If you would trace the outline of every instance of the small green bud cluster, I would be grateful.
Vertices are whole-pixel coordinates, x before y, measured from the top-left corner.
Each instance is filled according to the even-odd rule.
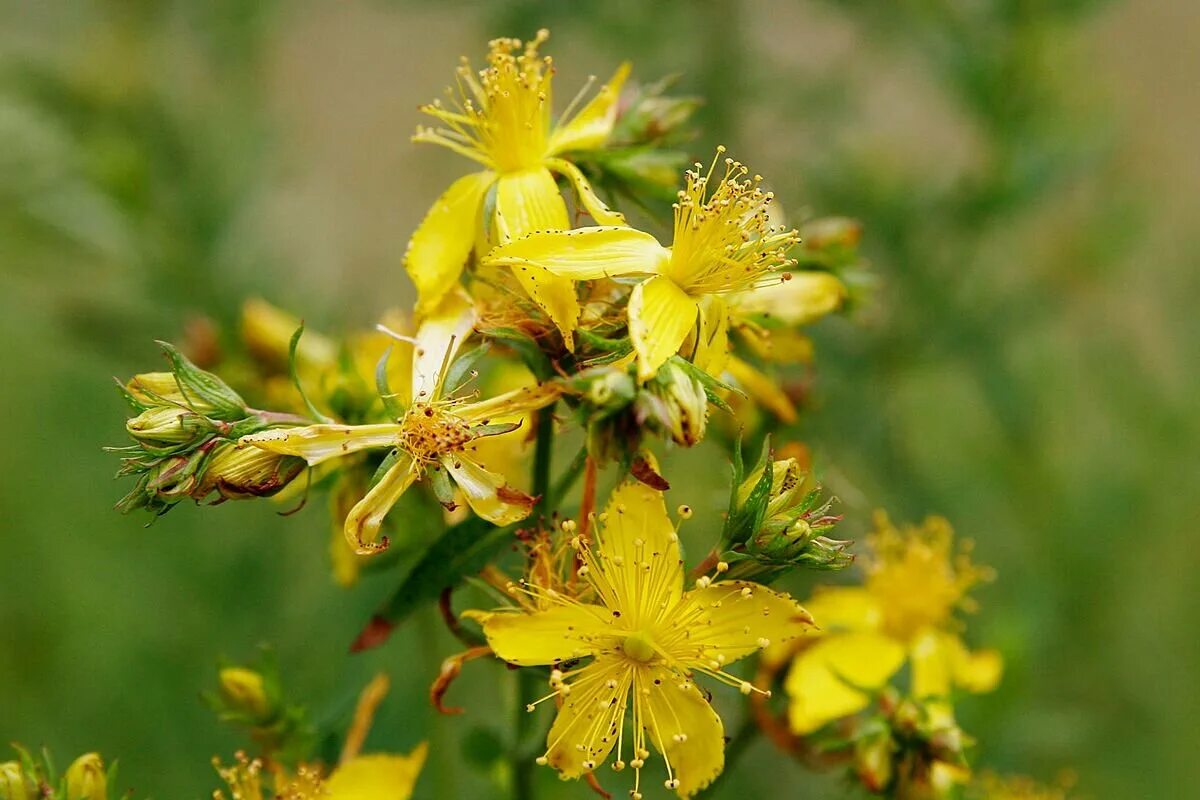
[[[126,422],[126,430],[135,444],[110,450],[124,455],[118,476],[137,475],[137,486],[116,505],[123,513],[142,507],[160,515],[185,498],[201,501],[216,493],[218,500],[271,495],[292,481],[304,469],[303,459],[273,454],[254,448],[237,448],[237,438],[281,424],[297,424],[305,420],[250,409],[236,392],[216,376],[197,367],[173,346],[161,342],[171,366],[171,371],[140,374],[119,388],[136,415]]]
[[[739,463],[735,463],[735,481],[722,540],[726,549],[721,558],[730,565],[729,577],[768,583],[794,567],[833,570],[844,568],[854,560],[846,550],[850,543],[825,536],[841,518],[830,513],[832,501],[823,498],[821,488],[812,484],[800,463],[794,457],[775,461],[767,445],[755,467],[743,479]]]

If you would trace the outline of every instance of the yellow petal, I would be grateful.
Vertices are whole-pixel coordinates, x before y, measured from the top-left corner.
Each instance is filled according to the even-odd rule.
[[[962,656],[955,665],[955,682],[968,691],[975,693],[986,693],[995,689],[1003,675],[1003,660],[999,652],[993,649],[981,650],[972,652],[964,649]]]
[[[653,376],[664,362],[677,352],[696,323],[698,310],[696,301],[689,296],[677,285],[665,276],[657,276],[634,287],[628,306],[629,331],[638,359],[639,379],[645,380]]]
[[[741,312],[751,314],[763,314],[791,325],[808,324],[836,310],[846,298],[846,288],[837,277],[830,273],[818,271],[792,272],[790,280],[773,283],[739,294],[735,303]]]
[[[516,270],[523,266],[536,266],[573,280],[586,280],[630,274],[653,274],[670,255],[651,234],[626,227],[614,226],[598,226],[558,232],[535,234],[511,241],[492,250],[484,260],[484,264],[508,265]]]
[[[730,356],[725,366],[725,372],[731,378],[733,383],[761,406],[769,411],[785,424],[790,424],[796,421],[798,415],[795,407],[788,395],[782,390],[777,382],[745,361],[735,356]]]
[[[437,303],[456,283],[474,242],[476,229],[480,224],[480,209],[485,192],[495,182],[496,176],[489,170],[461,177],[437,200],[411,238],[405,257],[405,266],[417,289],[419,302],[422,307]]]
[[[328,800],[409,800],[427,755],[427,744],[421,743],[409,755],[372,754],[356,757],[340,765],[325,782],[324,787]]]
[[[570,222],[562,196],[552,173],[544,167],[505,173],[498,177],[495,216],[496,230],[499,244],[536,232],[559,231],[570,228]]]
[[[691,362],[713,377],[719,377],[724,370],[730,358],[728,334],[729,316],[728,309],[724,299],[716,295],[707,295],[699,303],[699,323]]]
[[[607,632],[610,616],[607,610],[599,606],[580,604],[558,606],[534,613],[501,612],[485,615],[482,624],[488,643],[499,658],[507,662],[523,666],[548,665],[593,654],[597,646],[595,639]]]
[[[403,453],[398,460],[351,510],[344,521],[343,530],[346,539],[357,554],[370,554],[382,549],[377,542],[381,525],[387,514],[417,477],[417,471],[410,457]]]
[[[871,593],[861,587],[820,587],[805,604],[823,633],[834,633],[842,631],[877,631],[883,623],[883,610],[878,601]]]
[[[676,792],[681,797],[690,797],[705,787],[720,774],[724,766],[724,731],[721,719],[692,681],[662,668],[639,669],[637,693],[634,700],[641,703],[639,715],[653,745],[669,764],[671,776],[679,782]]]
[[[579,672],[575,680],[576,686],[564,700],[547,737],[546,757],[549,765],[558,770],[564,778],[577,778],[604,762],[617,740],[627,708],[627,700],[634,671],[621,656],[608,655],[598,658]]]
[[[463,493],[469,505],[476,515],[499,526],[507,525],[526,518],[531,511],[535,499],[511,486],[503,475],[488,470],[461,453],[444,456],[441,462]]]
[[[318,424],[300,427],[268,430],[260,433],[243,436],[239,441],[239,445],[250,445],[270,452],[304,458],[312,467],[329,459],[364,450],[396,446],[401,428],[398,424],[389,424],[363,425]]]
[[[785,688],[790,698],[789,718],[792,729],[799,734],[811,733],[831,721],[857,712],[868,705],[869,696],[859,689],[880,689],[904,662],[904,649],[897,643],[881,635],[870,633],[847,633],[827,636],[799,654],[794,661],[785,682]]]
[[[545,383],[512,390],[503,394],[474,403],[464,405],[457,411],[460,417],[469,422],[478,422],[486,419],[492,422],[501,422],[504,418],[542,408],[554,402],[562,393],[562,388],[559,384]]]
[[[687,592],[683,600],[687,605],[682,612],[688,617],[690,634],[687,643],[700,649],[698,657],[708,662],[722,655],[726,662],[733,662],[771,644],[791,642],[813,630],[812,617],[802,606],[786,594],[779,593],[757,584],[741,581],[723,581]]]
[[[423,317],[414,337],[415,342],[412,363],[411,395],[413,400],[426,402],[437,399],[441,394],[443,375],[442,368],[452,363],[459,350],[471,333],[477,318],[477,313],[471,300],[464,290],[459,289],[445,294],[438,303],[430,307]]]
[[[989,692],[998,682],[1003,668],[998,654],[994,651],[982,651],[972,654],[955,634],[931,628],[927,628],[916,635],[911,643],[910,656],[912,667],[912,691],[916,697],[948,697],[955,685],[976,692]]]
[[[599,225],[606,226],[621,226],[627,224],[624,215],[607,207],[596,194],[587,179],[579,168],[572,163],[563,159],[551,158],[546,161],[547,167],[568,178],[572,183],[580,203]]]
[[[588,103],[570,119],[560,122],[551,135],[548,146],[549,152],[555,154],[572,150],[594,149],[602,146],[610,134],[617,114],[620,91],[631,70],[630,62],[623,62],[617,69],[613,76]]]
[[[560,231],[570,226],[565,205],[552,174],[545,167],[502,175],[498,183],[495,224],[499,244],[536,232]],[[531,299],[540,306],[562,334],[569,350],[573,348],[573,332],[580,315],[580,309],[573,282],[550,273],[543,268],[532,264],[513,265],[513,274]]]
[[[684,572],[675,526],[668,515],[663,493],[631,478],[613,490],[606,508],[603,525],[597,533],[599,554],[598,563],[604,571],[598,575],[593,570],[593,577],[607,596],[603,598],[608,606],[621,610],[630,617],[628,623],[634,630],[643,619],[657,618],[665,602],[669,608],[682,596]]]

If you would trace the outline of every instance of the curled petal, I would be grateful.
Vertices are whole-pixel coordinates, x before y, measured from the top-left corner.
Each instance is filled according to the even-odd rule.
[[[344,521],[343,530],[346,540],[359,555],[366,555],[386,549],[388,540],[379,541],[379,531],[387,514],[417,477],[417,470],[412,458],[403,453],[398,460],[351,510]]]
[[[595,193],[587,179],[579,168],[570,162],[562,159],[547,159],[547,166],[568,178],[572,183],[580,203],[599,225],[606,226],[622,226],[626,224],[624,215],[607,207]]]
[[[444,456],[441,463],[460,488],[476,515],[496,525],[507,525],[527,517],[532,510],[534,498],[511,486],[504,476],[486,469],[461,453]]]
[[[239,441],[239,446],[250,445],[270,452],[304,458],[310,466],[315,466],[331,458],[339,457],[364,450],[396,446],[401,427],[395,424],[350,425],[330,424],[317,424],[301,427],[270,430],[244,436]]]

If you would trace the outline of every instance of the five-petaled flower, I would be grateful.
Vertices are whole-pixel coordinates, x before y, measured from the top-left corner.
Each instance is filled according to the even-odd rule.
[[[368,554],[386,548],[387,539],[378,540],[383,519],[411,484],[428,472],[450,475],[476,514],[500,526],[527,517],[535,500],[512,486],[504,475],[490,470],[475,458],[474,442],[481,437],[503,434],[517,429],[518,423],[493,423],[497,419],[544,407],[558,399],[560,387],[551,383],[521,388],[487,399],[444,397],[447,368],[472,330],[477,316],[467,297],[453,292],[431,311],[414,337],[411,387],[390,387],[407,408],[395,422],[362,425],[320,424],[272,430],[241,438],[239,444],[305,458],[310,467],[368,449],[393,449],[390,466],[345,517],[344,534],[357,553]]]
[[[876,519],[877,530],[868,540],[870,552],[862,558],[867,576],[863,587],[830,587],[819,590],[807,604],[821,621],[820,637],[796,656],[784,686],[790,697],[789,718],[796,733],[810,733],[830,721],[859,712],[870,703],[869,692],[883,687],[906,662],[910,665],[912,695],[924,699],[943,699],[956,687],[976,692],[990,691],[998,682],[1003,665],[996,651],[969,651],[956,631],[954,610],[972,607],[966,592],[989,572],[972,564],[964,551],[955,552],[953,532],[946,520],[932,516],[921,525],[898,530],[881,512]]]
[[[634,286],[628,302],[629,333],[637,356],[640,378],[647,379],[693,335],[692,358],[704,367],[720,369],[727,346],[729,313],[725,295],[790,279],[783,270],[793,264],[786,251],[799,240],[796,231],[772,224],[769,211],[774,196],[760,188],[761,176],[751,175],[744,165],[726,157],[724,173],[713,177],[723,146],[706,173],[700,163],[685,173],[686,184],[674,206],[674,235],[672,247],[664,247],[650,234],[628,227],[604,225],[565,231],[534,233],[495,248],[484,260],[485,265],[508,265],[519,275],[526,271],[544,271],[576,281],[635,274],[651,276]]]
[[[574,596],[541,584],[532,576],[517,588],[536,600],[520,609],[466,613],[481,622],[489,644],[501,659],[520,666],[551,665],[550,693],[537,703],[556,697],[561,704],[539,763],[552,765],[565,777],[578,777],[595,769],[615,750],[614,771],[632,767],[636,774],[632,797],[641,798],[641,769],[650,757],[650,746],[663,755],[667,787],[688,798],[710,783],[724,768],[723,724],[694,679],[700,673],[750,693],[759,689],[726,671],[726,666],[775,642],[787,642],[809,631],[813,618],[790,597],[749,582],[699,580],[696,587],[685,592],[685,571],[676,534],[661,493],[631,479],[614,490],[593,544],[581,535],[573,538],[585,587]]]
[[[411,238],[404,263],[418,290],[420,310],[435,304],[454,287],[473,248],[481,255],[494,245],[532,232],[568,229],[571,223],[554,174],[570,179],[584,209],[600,224],[623,225],[624,216],[608,209],[594,193],[581,170],[563,154],[602,147],[612,131],[620,90],[630,70],[624,63],[592,99],[581,106],[587,87],[555,121],[551,113],[551,87],[554,70],[551,58],[539,56],[538,48],[550,35],[544,29],[523,45],[519,39],[502,38],[491,41],[487,68],[476,73],[465,60],[458,70],[458,93],[450,93],[450,106],[435,102],[420,109],[442,123],[439,128],[419,128],[412,141],[442,145],[484,166],[484,170],[460,178],[438,199]],[[538,269],[515,270],[517,280],[562,331],[569,348],[580,309],[572,282]]]

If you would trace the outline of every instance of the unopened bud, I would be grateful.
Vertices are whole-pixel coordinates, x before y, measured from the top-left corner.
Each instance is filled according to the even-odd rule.
[[[895,747],[890,736],[882,733],[859,740],[855,745],[854,766],[859,779],[867,790],[874,793],[882,793],[892,781],[893,773],[893,755]]]
[[[263,677],[259,672],[241,667],[228,667],[219,671],[219,685],[221,697],[230,710],[239,712],[255,722],[266,721],[273,713],[272,705],[267,696]]]
[[[227,499],[268,496],[280,490],[298,476],[306,466],[303,458],[282,455],[254,447],[241,447],[231,442],[223,442],[216,447],[212,456],[205,466],[196,499],[207,497],[214,490]]]
[[[36,796],[35,789],[24,774],[20,764],[14,761],[0,763],[0,800],[33,800]]]
[[[102,760],[97,753],[91,753],[78,757],[68,768],[65,775],[67,800],[107,800],[107,777]]]
[[[705,434],[708,410],[708,398],[701,381],[676,364],[668,361],[647,386],[648,393],[659,402],[645,402],[642,407],[650,411],[653,417],[676,444],[689,447],[700,441]]]

